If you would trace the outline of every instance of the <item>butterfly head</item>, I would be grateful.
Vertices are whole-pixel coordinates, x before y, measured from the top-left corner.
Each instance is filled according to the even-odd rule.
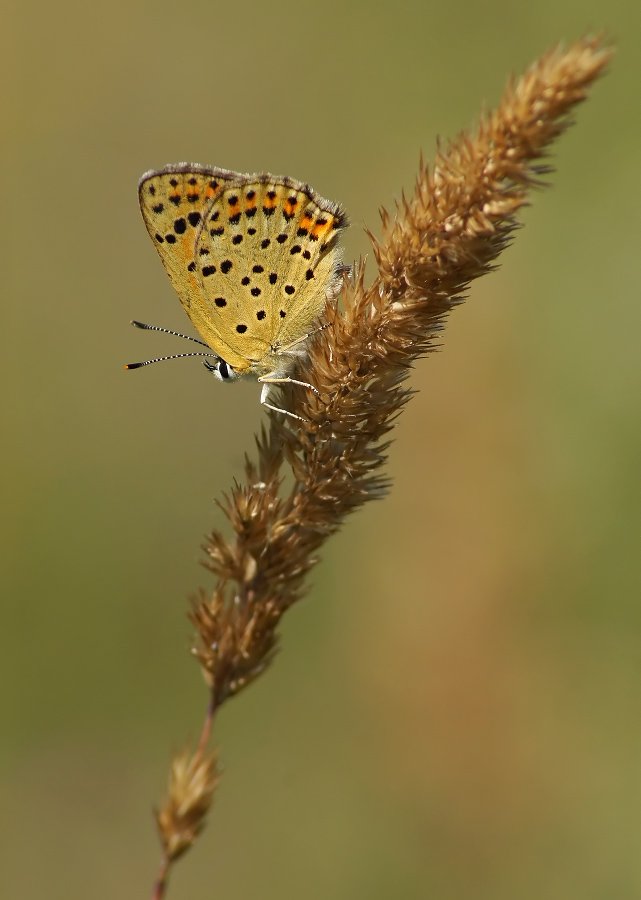
[[[214,364],[204,360],[204,365],[208,371],[213,373],[218,380],[226,382],[235,380],[239,377],[239,373],[222,358],[218,358]]]

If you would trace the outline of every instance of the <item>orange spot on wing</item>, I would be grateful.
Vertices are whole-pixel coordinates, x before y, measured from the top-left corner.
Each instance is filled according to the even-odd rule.
[[[326,221],[322,224],[317,223],[312,227],[311,233],[317,238],[323,237],[333,226],[333,218],[325,217]]]

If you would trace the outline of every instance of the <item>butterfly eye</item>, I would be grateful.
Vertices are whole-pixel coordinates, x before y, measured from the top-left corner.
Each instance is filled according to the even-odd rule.
[[[218,371],[220,376],[223,380],[228,380],[231,376],[230,369],[228,365],[224,360],[220,360],[218,367]]]

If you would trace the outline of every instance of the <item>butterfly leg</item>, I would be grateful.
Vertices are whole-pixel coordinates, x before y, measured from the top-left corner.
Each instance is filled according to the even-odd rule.
[[[329,327],[330,323],[322,323],[320,326],[305,334],[291,343],[283,347],[279,348],[277,352],[284,354],[292,352],[293,348],[306,341],[308,338],[317,333],[324,330]]]
[[[273,377],[269,375],[265,375],[264,378],[257,379],[260,381],[266,380],[268,384],[296,384],[302,387],[307,387],[316,394],[317,397],[320,397],[320,391],[307,381],[300,381],[296,378],[290,378],[288,374],[281,378]]]
[[[260,378],[257,380],[267,386],[271,384],[293,384],[307,388],[313,391],[316,395],[320,396],[318,389],[309,383],[286,376],[279,377],[274,374],[269,374]]]
[[[262,383],[262,387],[260,400],[261,404],[276,412],[282,413],[300,421],[305,421],[303,418],[289,411],[273,405],[267,402],[272,381],[266,381],[262,378],[257,379]]]

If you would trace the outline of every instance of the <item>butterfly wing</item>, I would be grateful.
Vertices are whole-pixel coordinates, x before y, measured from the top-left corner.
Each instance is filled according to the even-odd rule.
[[[145,224],[183,307],[199,333],[212,349],[233,365],[228,349],[218,332],[208,304],[203,296],[201,280],[197,272],[196,243],[202,222],[212,204],[230,179],[237,178],[239,174],[227,170],[184,163],[145,173],[139,181],[139,202]]]
[[[336,294],[340,259],[336,236],[347,223],[345,214],[339,206],[318,196],[309,186],[291,179],[264,174],[241,177],[223,184],[205,211],[196,242],[197,275],[209,310],[213,310],[215,328],[222,341],[237,354],[245,357],[252,368],[270,370],[273,366],[272,354],[302,338],[311,331],[328,297]]]

